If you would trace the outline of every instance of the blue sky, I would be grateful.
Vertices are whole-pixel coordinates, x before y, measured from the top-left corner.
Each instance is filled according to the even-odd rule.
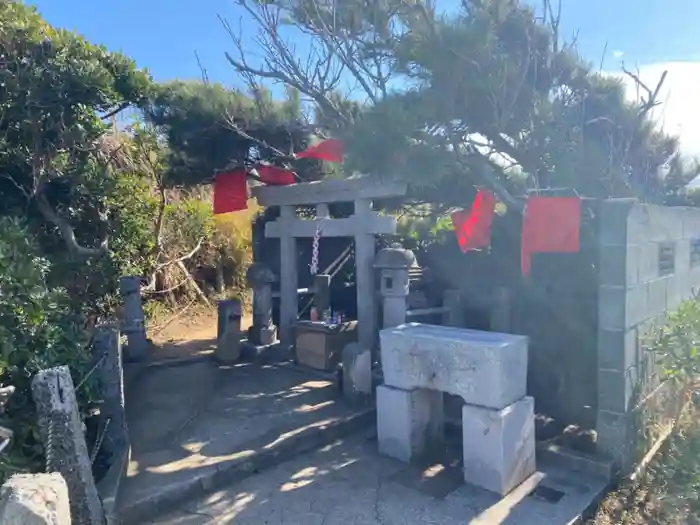
[[[89,40],[123,52],[133,58],[139,66],[148,68],[156,80],[200,78],[200,70],[195,57],[197,52],[211,79],[232,86],[240,86],[232,69],[223,56],[224,51],[235,48],[217,18],[217,14],[224,16],[236,27],[241,23],[245,44],[252,48],[253,27],[243,11],[233,0],[31,0],[50,24],[76,30]],[[670,120],[684,119],[684,123],[669,123],[673,132],[683,133],[697,143],[692,147],[700,154],[700,102],[693,102],[700,91],[700,0],[563,0],[563,36],[578,34],[579,49],[585,58],[598,64],[607,43],[607,58],[603,68],[610,71],[617,70],[622,59],[630,67],[640,67],[644,77],[652,83],[670,63],[667,95],[674,97],[676,116]],[[441,5],[448,8],[458,0],[440,0]],[[685,93],[683,101],[677,93],[681,91]],[[687,130],[689,126],[694,128],[692,134]],[[695,109],[689,112],[688,103]]]
[[[217,19],[217,14],[225,15],[235,25],[245,12],[231,0],[35,0],[32,2],[52,25],[78,30],[89,40],[123,52],[134,58],[140,67],[148,67],[157,80],[177,78],[199,78],[199,69],[193,52],[198,53],[212,79],[227,83],[234,83],[234,74],[222,54],[233,47],[228,36]],[[564,34],[580,33],[578,39],[582,54],[597,63],[607,41],[610,67],[617,62],[612,55],[614,51],[623,52],[626,61],[642,64],[664,61],[676,61],[700,58],[700,0],[563,0]],[[252,32],[245,27],[251,22],[245,16],[242,20],[245,36],[252,36]]]

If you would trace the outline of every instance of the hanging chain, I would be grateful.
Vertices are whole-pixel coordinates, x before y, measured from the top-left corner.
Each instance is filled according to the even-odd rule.
[[[321,226],[323,221],[322,219],[317,222],[316,230],[313,238],[312,253],[312,258],[310,268],[310,272],[313,277],[318,273],[319,257],[319,249],[321,233]]]

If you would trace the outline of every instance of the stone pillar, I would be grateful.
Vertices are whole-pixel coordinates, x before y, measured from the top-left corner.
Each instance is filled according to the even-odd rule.
[[[280,269],[280,339],[283,346],[290,347],[294,345],[294,326],[298,317],[298,296],[297,243],[291,232],[287,232],[287,234],[280,237],[280,256],[281,260]],[[282,223],[296,219],[296,211],[294,206],[280,206],[280,219]]]
[[[240,300],[236,299],[228,299],[219,302],[219,312],[218,327],[220,334],[217,338],[217,344],[215,352],[215,358],[220,362],[226,364],[233,364],[239,360],[241,352],[241,326],[242,308]]]
[[[14,475],[5,482],[0,489],[0,524],[5,525],[71,525],[71,515],[68,491],[65,481],[59,473],[50,473],[46,474],[34,474]]]
[[[374,262],[375,258],[375,235],[370,233],[356,233],[355,238],[356,288],[357,299],[358,335],[358,340],[363,347],[373,349],[378,338],[376,324],[377,311],[376,307]],[[372,202],[365,200],[358,200],[354,204],[355,208],[354,213],[361,221],[365,219],[369,222],[372,218]]]
[[[381,250],[377,256],[375,266],[380,272],[380,291],[382,296],[383,316],[383,328],[389,328],[406,323],[406,313],[408,306],[409,284],[409,268],[415,266],[415,256],[411,251],[401,248],[398,243],[388,248]]]
[[[249,285],[253,290],[253,323],[249,330],[248,334],[249,342],[255,345],[268,345],[273,343],[276,339],[276,328],[272,322],[272,283],[276,280],[272,271],[264,263],[254,263],[247,271],[246,278]]]
[[[126,355],[127,361],[142,361],[148,357],[149,344],[146,336],[145,319],[140,292],[141,286],[141,278],[137,276],[122,276],[119,281],[119,288],[123,301],[123,320],[122,331],[127,335],[128,345]]]
[[[46,454],[47,470],[60,473],[65,480],[68,487],[72,519],[78,525],[104,525],[105,516],[92,473],[91,462],[86,443],[70,371],[66,365],[39,372],[32,381],[32,394],[37,410],[40,433]]]
[[[103,390],[103,403],[100,409],[100,416],[102,427],[107,429],[103,445],[112,456],[128,444],[128,433],[125,412],[125,402],[123,376],[123,366],[119,328],[113,325],[101,325],[96,328],[95,348],[98,354],[104,357],[104,361],[98,369]]]
[[[443,306],[447,308],[447,310],[443,315],[442,323],[446,326],[459,327],[463,326],[463,313],[460,292],[457,290],[445,290],[443,294]]]

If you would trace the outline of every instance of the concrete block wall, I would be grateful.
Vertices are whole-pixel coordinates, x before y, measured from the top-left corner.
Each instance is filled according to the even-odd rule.
[[[666,313],[676,309],[700,284],[700,209],[646,205],[630,199],[616,199],[602,202],[600,210],[599,237],[598,399],[597,416],[598,450],[615,459],[620,468],[625,468],[633,458],[635,443],[643,429],[638,428],[638,412],[653,407],[652,417],[659,417],[664,408],[656,405],[664,396],[660,376],[656,372],[652,354],[644,351],[644,339],[653,325],[663,320]]]

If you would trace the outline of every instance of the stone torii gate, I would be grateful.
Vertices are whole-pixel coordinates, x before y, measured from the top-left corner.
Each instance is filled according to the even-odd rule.
[[[374,236],[380,234],[392,234],[396,232],[396,222],[393,217],[380,214],[372,210],[372,200],[404,196],[408,190],[406,184],[396,183],[383,183],[366,176],[356,176],[350,178],[301,183],[285,186],[258,186],[251,190],[260,206],[280,206],[280,215],[278,219],[265,225],[265,237],[280,239],[280,339],[283,345],[292,345],[294,341],[294,324],[298,319],[297,238],[313,237],[320,226],[320,237],[354,237],[355,246],[357,299],[359,341],[365,348],[371,348],[375,342],[376,322],[376,289],[374,275],[375,241]],[[354,202],[354,214],[347,218],[330,218],[328,204],[336,202]],[[316,218],[307,220],[296,216],[296,206],[316,205]]]

